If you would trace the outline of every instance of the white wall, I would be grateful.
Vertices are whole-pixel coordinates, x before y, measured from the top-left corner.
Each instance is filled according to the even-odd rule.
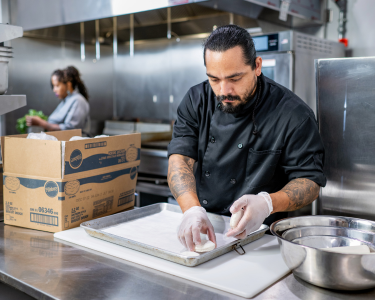
[[[351,56],[355,57],[370,56],[375,56],[375,0],[348,0],[348,12],[347,33],[346,37],[348,38],[349,42],[348,50],[351,50]],[[333,11],[333,21],[327,25],[327,38],[331,40],[338,40],[338,21],[339,11],[333,0],[329,0],[329,6]]]

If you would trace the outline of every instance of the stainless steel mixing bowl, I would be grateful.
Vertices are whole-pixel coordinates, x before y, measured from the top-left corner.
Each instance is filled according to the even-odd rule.
[[[295,240],[293,239],[309,236],[335,236],[346,237],[360,240],[375,245],[375,233],[363,231],[357,229],[341,227],[319,226],[311,226],[307,227],[302,227],[290,229],[283,233],[282,237],[289,241]]]
[[[365,245],[370,248],[372,252],[375,252],[375,247],[372,245],[362,241],[355,239],[346,237],[332,236],[305,236],[307,237],[302,237],[294,239],[291,242],[301,245],[307,246],[309,247],[323,249],[344,247]]]
[[[307,231],[310,230],[308,226],[323,226],[319,235],[333,236],[342,234],[346,232],[349,238],[354,238],[358,237],[365,238],[364,242],[369,242],[373,245],[375,240],[374,233],[370,232],[375,223],[367,220],[355,219],[345,217],[327,216],[307,216],[284,219],[273,223],[270,228],[271,231],[278,239],[281,249],[282,256],[285,262],[295,275],[308,282],[315,285],[326,288],[342,290],[358,290],[371,288],[375,287],[375,254],[347,254],[330,252],[294,243],[282,237],[283,232],[292,228],[303,227],[297,229],[289,235],[285,232],[285,237],[293,239],[301,237],[301,230],[306,229],[306,236],[308,236]],[[367,228],[369,232],[351,231],[345,231],[351,226],[356,227],[362,230],[361,226]],[[338,228],[332,231],[337,226],[346,227],[348,228]],[[318,235],[318,231],[314,230],[315,235]]]
[[[366,232],[357,229],[338,227],[311,226],[309,227],[303,227],[290,229],[284,232],[282,236],[285,239],[294,243],[311,247],[316,248],[328,248],[344,246],[351,246],[366,245],[374,251],[375,251],[375,233]],[[319,246],[319,240],[322,244],[326,242],[326,246]]]

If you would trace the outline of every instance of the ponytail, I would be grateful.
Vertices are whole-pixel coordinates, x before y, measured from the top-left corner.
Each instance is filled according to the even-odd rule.
[[[72,86],[73,89],[78,88],[80,94],[88,101],[89,100],[89,96],[86,87],[80,77],[79,71],[74,67],[73,66],[69,66],[63,71],[64,75],[65,82],[71,82]]]

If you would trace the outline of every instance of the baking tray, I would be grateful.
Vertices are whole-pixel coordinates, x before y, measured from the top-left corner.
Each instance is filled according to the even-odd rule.
[[[137,236],[137,240],[127,238],[104,231],[123,224],[131,226],[129,222],[133,221],[138,223],[147,218],[158,218],[158,216],[167,213],[174,216],[175,222],[168,223],[168,227],[176,228],[171,237],[167,239],[175,243],[179,243],[177,236],[177,228],[182,216],[182,212],[179,206],[166,203],[158,203],[152,205],[104,217],[89,221],[83,222],[80,226],[91,236],[132,249],[187,266],[193,267],[234,250],[240,254],[244,254],[242,246],[261,238],[269,228],[268,226],[263,224],[258,230],[251,233],[243,240],[232,239],[225,241],[230,238],[223,239],[222,245],[220,245],[215,249],[209,252],[203,253],[198,256],[186,256],[177,251],[169,251],[161,247],[157,247],[147,243],[147,237],[142,232]],[[224,236],[228,229],[230,217],[208,213],[208,216],[214,228],[216,236]],[[154,240],[158,238],[153,228],[150,228],[149,234]],[[138,225],[132,227],[132,234],[137,234]],[[165,225],[161,217],[159,223]],[[176,213],[177,215],[171,214]]]

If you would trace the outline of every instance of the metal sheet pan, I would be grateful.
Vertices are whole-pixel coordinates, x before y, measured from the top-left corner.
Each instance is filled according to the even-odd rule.
[[[195,257],[182,255],[181,253],[173,252],[147,244],[147,241],[141,242],[126,238],[106,232],[106,229],[123,223],[138,220],[152,215],[156,215],[165,211],[173,212],[182,215],[182,211],[178,206],[166,203],[159,203],[144,207],[85,222],[80,225],[91,236],[145,253],[190,267],[196,266],[231,251],[256,240],[262,237],[269,228],[268,226],[263,224],[258,230],[250,234],[244,240],[235,240],[224,244],[209,252],[203,253]],[[215,230],[215,233],[224,233],[225,227],[229,222],[229,217],[208,213],[208,216]],[[154,232],[150,230],[150,236]],[[177,241],[177,232],[176,239]]]

